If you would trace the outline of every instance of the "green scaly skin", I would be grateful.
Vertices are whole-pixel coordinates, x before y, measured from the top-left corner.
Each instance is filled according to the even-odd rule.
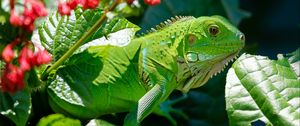
[[[244,35],[236,28],[225,19],[219,16],[213,16],[211,17],[198,17],[200,18],[186,17],[178,20],[156,31],[143,36],[133,39],[127,46],[121,47],[107,45],[91,47],[82,53],[78,54],[72,57],[81,57],[82,62],[71,62],[77,58],[70,58],[69,64],[61,68],[57,72],[58,75],[55,83],[50,84],[48,91],[50,99],[50,104],[54,111],[75,117],[84,119],[95,118],[107,114],[129,111],[129,114],[125,117],[124,125],[129,126],[139,125],[142,120],[146,117],[168,97],[173,90],[177,89],[187,93],[192,88],[196,88],[201,86],[206,83],[209,78],[223,69],[229,61],[233,60],[244,45]],[[85,68],[80,72],[88,74],[85,78],[72,74],[67,74],[75,71],[77,64]],[[68,75],[62,76],[66,83],[59,83],[60,75]],[[89,74],[89,71],[93,71],[97,75]],[[54,90],[54,88],[62,88],[61,91]]]

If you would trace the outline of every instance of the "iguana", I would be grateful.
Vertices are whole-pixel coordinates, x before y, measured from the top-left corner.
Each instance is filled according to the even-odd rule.
[[[108,45],[91,47],[81,53],[73,55],[65,65],[56,71],[57,74],[55,80],[49,85],[48,92],[50,98],[49,102],[54,111],[78,118],[83,119],[95,118],[106,114],[130,111],[124,121],[124,125],[129,126],[139,125],[142,120],[159,107],[159,104],[166,100],[172,91],[176,89],[186,93],[192,88],[196,88],[201,86],[207,82],[209,78],[220,71],[226,66],[228,62],[234,59],[243,47],[245,39],[244,34],[228,22],[225,18],[218,16],[204,16],[199,18],[189,17],[181,17],[173,18],[162,25],[160,25],[152,32],[140,37],[133,38],[129,44],[123,47]]]

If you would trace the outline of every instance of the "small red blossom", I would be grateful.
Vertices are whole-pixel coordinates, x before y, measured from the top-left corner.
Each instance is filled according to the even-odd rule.
[[[35,67],[44,64],[49,63],[52,59],[50,54],[45,50],[38,50],[35,54],[32,49],[33,48],[30,48],[31,43],[28,41],[23,41],[24,45],[18,55],[18,65],[14,65],[12,61],[15,57],[13,53],[13,50],[14,46],[20,43],[20,37],[15,40],[7,45],[2,53],[2,57],[4,60],[6,64],[2,75],[0,81],[0,88],[5,92],[9,92],[13,93],[16,91],[24,88],[24,77],[25,73],[29,71]]]
[[[21,26],[23,22],[23,19],[20,17],[18,15],[14,10],[11,10],[10,15],[11,13],[10,18],[10,23],[14,26]]]
[[[99,0],[86,0],[85,4],[83,6],[84,9],[93,9],[97,7],[99,3]]]
[[[60,3],[59,5],[58,3],[58,12],[62,15],[70,15],[71,13],[71,8],[67,5],[69,4],[64,3]]]
[[[33,60],[35,65],[39,66],[40,65],[49,63],[52,59],[51,55],[45,50],[39,50],[35,55],[34,60]]]
[[[35,14],[37,17],[42,17],[47,16],[47,11],[44,5],[41,1],[37,0],[31,0],[31,4],[32,10]]]
[[[99,0],[69,0],[71,1],[64,2],[60,2],[58,5],[58,12],[62,15],[70,15],[72,9],[73,11],[78,5],[82,5],[83,7],[83,9],[95,9],[99,4]]]
[[[2,53],[2,58],[3,58],[5,62],[10,62],[14,59],[14,55],[13,46],[12,44],[8,44],[4,49]]]
[[[7,92],[15,93],[17,91],[23,89],[25,84],[24,83],[24,72],[22,71],[12,64],[8,63],[10,64],[6,64],[6,66],[3,72],[3,76],[1,77],[0,86],[2,90],[2,91]]]
[[[14,58],[14,53],[13,49],[15,45],[17,45],[20,41],[19,37],[18,39],[17,37],[16,39],[7,45],[3,50],[1,55],[5,62],[11,62]]]
[[[11,0],[10,3],[11,8],[10,23],[14,26],[21,27],[31,32],[33,31],[34,27],[34,23],[36,19],[36,18],[45,16],[47,15],[47,11],[45,8],[44,4],[39,0],[25,0],[24,3],[24,10],[22,14],[20,15],[17,14],[14,9],[14,0]]]
[[[159,0],[144,0],[145,3],[151,6],[155,6],[154,5],[160,4],[161,1]]]
[[[70,0],[70,1],[66,3],[69,8],[71,9],[75,9],[77,6],[81,1],[79,0]]]
[[[34,52],[26,46],[24,47],[23,47],[19,54],[19,56],[18,60],[20,65],[20,69],[24,71],[29,71],[34,65],[32,61],[34,58]]]

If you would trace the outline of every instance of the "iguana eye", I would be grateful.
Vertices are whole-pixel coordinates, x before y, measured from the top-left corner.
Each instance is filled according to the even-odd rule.
[[[194,44],[196,42],[197,38],[195,35],[191,34],[188,35],[188,40],[189,44]]]
[[[209,27],[209,33],[214,36],[218,34],[219,32],[219,27],[217,25],[213,25]]]

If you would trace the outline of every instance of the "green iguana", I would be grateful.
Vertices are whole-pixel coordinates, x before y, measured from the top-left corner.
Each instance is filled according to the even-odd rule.
[[[168,20],[164,27],[159,26],[154,32],[132,39],[128,45],[122,47],[109,45],[101,46],[93,46],[81,53],[73,55],[63,67],[57,70],[57,75],[54,81],[49,85],[48,92],[50,98],[50,104],[54,111],[78,118],[84,119],[95,118],[106,114],[130,111],[126,117],[123,125],[130,126],[140,125],[138,124],[151,113],[155,111],[159,104],[166,100],[172,91],[177,89],[183,92],[187,92],[192,88],[196,88],[201,86],[207,82],[209,78],[220,71],[226,66],[228,62],[234,59],[243,47],[245,39],[244,34],[228,22],[225,18],[218,16],[211,17],[201,17],[197,18],[191,17],[172,18],[172,21]]]

